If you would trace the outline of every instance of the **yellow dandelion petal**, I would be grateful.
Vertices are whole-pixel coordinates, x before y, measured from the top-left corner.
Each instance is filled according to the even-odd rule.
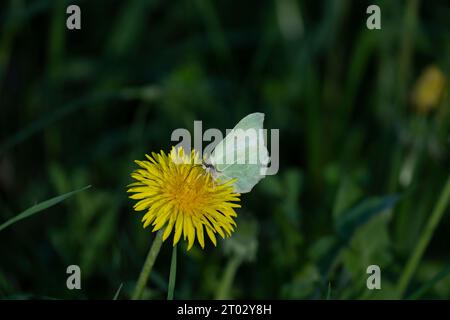
[[[177,218],[178,212],[172,212],[170,216],[169,222],[166,227],[163,234],[163,241],[165,241],[169,236],[172,230]]]
[[[156,218],[153,223],[154,227],[152,231],[154,232],[157,231],[162,228],[166,224],[171,213],[172,208],[168,205],[167,205],[158,213]]]
[[[234,192],[233,183],[229,181],[223,184],[219,184],[201,167],[198,155],[194,151],[186,154],[182,148],[172,148],[171,152],[166,154],[162,151],[158,154],[152,152],[151,155],[145,154],[146,160],[135,160],[138,167],[131,175],[135,182],[131,183],[127,192],[130,193],[130,198],[137,201],[134,207],[135,211],[145,211],[142,221],[145,227],[152,225],[152,232],[165,228],[162,238],[165,242],[173,232],[173,246],[178,243],[182,236],[187,243],[188,251],[193,245],[196,238],[201,247],[205,247],[204,230],[215,247],[217,243],[215,232],[223,238],[231,235],[236,225],[234,219],[237,215],[235,209],[241,206],[235,202],[240,202],[240,195]]]
[[[185,229],[187,230],[188,246],[188,250],[190,250],[194,242],[195,238],[195,229],[193,228],[190,215],[186,215],[184,220],[185,222]]]
[[[217,245],[217,241],[212,228],[208,227],[204,228],[206,229],[208,236],[213,243],[215,247]]]
[[[202,248],[203,249],[205,245],[204,241],[203,224],[198,220],[196,220],[194,225],[197,230],[197,237],[198,241]]]
[[[183,222],[184,214],[180,213],[177,218],[175,226],[175,232],[173,242],[174,247],[179,241],[180,240],[183,229]]]
[[[145,228],[150,225],[155,218],[155,216],[153,215],[146,215],[143,220],[144,222],[143,227]]]

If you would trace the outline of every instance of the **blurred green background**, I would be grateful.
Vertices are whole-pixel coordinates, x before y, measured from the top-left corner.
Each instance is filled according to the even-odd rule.
[[[93,186],[58,204],[0,231],[0,299],[111,299],[122,283],[119,299],[129,299],[154,235],[140,224],[141,213],[135,213],[125,191],[136,159],[143,159],[145,153],[171,149],[170,134],[175,128],[193,128],[193,120],[203,120],[203,128],[230,128],[247,113],[259,111],[266,114],[265,128],[280,128],[280,169],[277,175],[265,178],[250,194],[243,195],[236,234],[214,247],[209,242],[204,252],[197,245],[187,253],[184,242],[179,248],[175,298],[375,299],[394,298],[450,298],[449,134],[450,118],[447,75],[450,67],[450,4],[446,1],[307,1],[285,0],[257,1],[190,1],[99,0],[93,1],[7,0],[0,1],[0,224],[39,202],[89,185]],[[171,254],[170,243],[164,243],[144,298],[165,299]],[[66,289],[66,268],[75,263],[82,269],[82,291]],[[66,6],[77,3],[81,9],[81,30],[66,30]],[[381,30],[366,29],[366,7],[377,3],[381,9]],[[367,267],[373,264],[381,266],[382,290],[367,290]]]

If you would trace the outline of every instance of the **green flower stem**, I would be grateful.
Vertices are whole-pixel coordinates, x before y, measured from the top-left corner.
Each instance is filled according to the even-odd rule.
[[[171,262],[169,281],[168,289],[167,300],[173,300],[176,277],[177,265],[177,248],[176,244],[173,248]]]
[[[229,293],[233,282],[235,277],[236,272],[238,268],[242,262],[242,258],[240,257],[234,257],[229,260],[225,270],[224,275],[221,282],[218,290],[216,295],[216,299],[218,300],[229,299]]]
[[[139,277],[132,296],[132,300],[139,300],[141,297],[146,285],[147,281],[152,269],[159,252],[162,245],[162,238],[163,230],[159,230],[153,242],[143,266]]]
[[[430,241],[435,230],[441,219],[450,200],[450,176],[449,176],[443,190],[442,191],[438,201],[432,213],[427,222],[427,223],[415,248],[407,263],[403,273],[399,281],[397,288],[397,295],[401,298],[406,290],[411,279]]]

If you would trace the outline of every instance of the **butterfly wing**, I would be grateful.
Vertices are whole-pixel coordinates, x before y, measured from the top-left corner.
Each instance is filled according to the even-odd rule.
[[[252,113],[243,118],[214,149],[209,160],[216,170],[216,181],[225,182],[235,178],[238,180],[234,183],[235,191],[239,193],[246,193],[251,191],[252,189],[265,175],[269,161],[269,157],[267,148],[264,143],[263,125],[264,117],[264,113]]]

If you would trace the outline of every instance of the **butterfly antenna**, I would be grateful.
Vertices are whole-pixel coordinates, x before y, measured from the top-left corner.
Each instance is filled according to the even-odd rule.
[[[184,178],[183,182],[185,182],[187,178],[188,178],[191,173],[193,168],[196,167],[203,166],[200,164],[194,164],[194,159],[192,159],[191,162],[191,166],[185,178]]]

